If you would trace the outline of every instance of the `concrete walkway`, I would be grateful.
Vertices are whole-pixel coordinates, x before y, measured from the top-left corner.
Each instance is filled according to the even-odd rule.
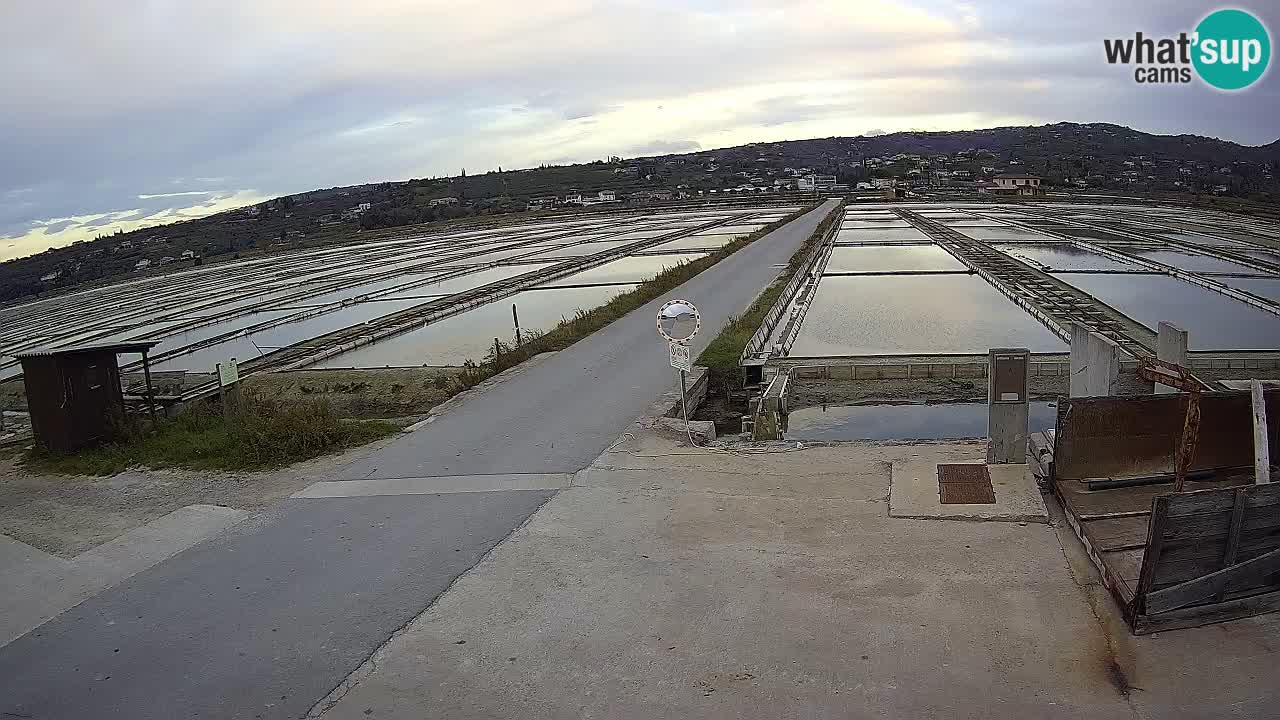
[[[582,469],[673,383],[665,346],[654,330],[657,301],[562,352],[535,361],[471,396],[417,431],[356,454],[354,463],[314,480],[327,483],[141,573],[62,614],[0,649],[0,716],[48,718],[297,718],[333,689],[397,630],[424,610],[460,575],[566,484],[564,475]],[[699,351],[732,314],[741,313],[799,246],[833,204],[829,203],[754,243],[670,294],[694,300],[703,311],[704,332],[694,345]],[[345,490],[331,483],[340,480],[366,481]]]
[[[766,455],[738,456],[696,451],[673,439],[637,432],[635,439],[599,459],[370,660],[343,688],[318,709],[323,719],[661,718],[1272,718],[1280,692],[1280,671],[1273,658],[1280,645],[1280,614],[1142,638],[1131,638],[1068,529],[1040,523],[892,518],[887,511],[891,464],[981,461],[983,444],[851,445]]]

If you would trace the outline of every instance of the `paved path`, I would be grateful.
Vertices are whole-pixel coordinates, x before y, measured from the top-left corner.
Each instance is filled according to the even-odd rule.
[[[653,329],[656,301],[587,339],[454,408],[424,428],[321,481],[431,477],[435,480],[365,484],[349,496],[332,490],[286,501],[278,509],[177,555],[74,608],[0,649],[0,717],[63,718],[297,718],[334,688],[370,654],[555,493],[557,475],[582,469],[673,383],[664,346]],[[698,351],[731,314],[740,313],[819,222],[827,205],[746,248],[672,293],[695,301],[703,311],[705,331],[694,345]],[[526,483],[510,474],[533,474]],[[398,488],[380,496],[375,488]]]
[[[429,426],[429,431],[412,433],[373,457],[345,468],[340,479],[393,478],[474,474],[575,472],[585,467],[664,391],[675,385],[674,372],[669,366],[667,345],[656,332],[655,319],[658,308],[669,299],[680,297],[696,303],[702,315],[703,329],[692,343],[695,358],[732,315],[740,314],[808,237],[834,201],[830,202],[745,248],[666,295],[523,373],[518,382],[507,383],[450,411]]]

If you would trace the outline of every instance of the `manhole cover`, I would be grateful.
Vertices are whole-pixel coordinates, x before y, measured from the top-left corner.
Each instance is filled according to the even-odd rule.
[[[938,464],[938,473],[941,504],[995,504],[995,496],[988,469],[985,464]]]

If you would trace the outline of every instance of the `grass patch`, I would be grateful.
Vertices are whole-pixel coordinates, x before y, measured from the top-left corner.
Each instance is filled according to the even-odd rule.
[[[285,404],[263,395],[246,394],[239,413],[228,421],[213,404],[193,408],[149,432],[143,432],[137,424],[121,424],[115,443],[68,454],[33,451],[27,455],[27,464],[35,469],[61,474],[110,475],[138,465],[156,468],[176,467],[206,470],[263,470],[279,467],[376,440],[399,431],[396,426],[383,421],[349,421],[340,419],[325,400],[314,400]]]
[[[805,260],[841,215],[839,206],[825,217],[790,259],[786,268],[756,299],[743,315],[730,318],[722,330],[698,357],[697,364],[708,367],[713,387],[738,375],[740,358],[748,342],[757,330],[791,278],[800,270]]]
[[[737,371],[742,353],[748,341],[760,326],[769,310],[779,297],[790,276],[777,280],[764,290],[743,315],[729,318],[724,328],[698,357],[697,364],[708,367],[711,372],[721,374],[730,374]]]

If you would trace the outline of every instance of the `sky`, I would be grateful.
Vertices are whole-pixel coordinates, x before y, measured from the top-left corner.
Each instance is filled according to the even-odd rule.
[[[1188,32],[1215,5],[1177,0],[1136,4],[1108,0],[987,2],[840,0],[645,0],[641,2],[428,2],[413,0],[223,0],[61,0],[57,2],[5,2],[0,11],[0,262],[101,234],[201,216],[285,194],[332,186],[574,162],[722,147],[750,142],[913,130],[947,130],[1059,122],[1112,122],[1155,133],[1195,133],[1257,146],[1280,138],[1280,84],[1274,71],[1244,92],[1222,93],[1201,85],[1138,86],[1130,69],[1105,64],[1103,38]],[[1251,10],[1276,32],[1280,11],[1259,1]]]

